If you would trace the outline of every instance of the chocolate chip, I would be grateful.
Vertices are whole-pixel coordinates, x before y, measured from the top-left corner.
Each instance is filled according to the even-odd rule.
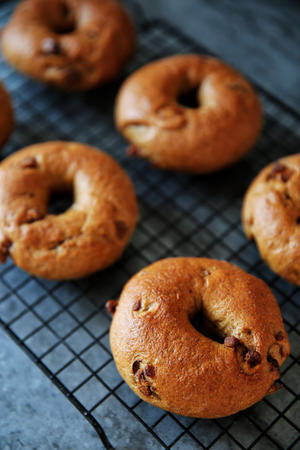
[[[44,214],[37,209],[27,209],[29,210],[25,211],[23,218],[22,223],[31,223],[44,218]]]
[[[239,339],[234,336],[229,336],[224,339],[224,345],[229,348],[234,348],[240,343]]]
[[[3,263],[6,261],[7,255],[8,257],[10,247],[12,243],[10,239],[8,237],[4,236],[2,236],[2,238],[0,242],[0,262]]]
[[[61,54],[61,49],[60,45],[54,38],[50,37],[46,38],[42,41],[42,50],[44,54],[49,55],[56,55]]]
[[[38,166],[36,159],[33,157],[27,157],[22,161],[21,162],[20,167],[24,169],[29,168],[37,168]]]
[[[278,161],[277,161],[271,171],[267,176],[267,181],[268,181],[275,178],[278,174],[283,182],[287,182],[292,174],[292,171],[289,170],[288,167],[282,164]]]
[[[105,305],[106,308],[108,312],[112,315],[115,313],[118,305],[118,302],[114,300],[108,300]]]
[[[245,359],[251,367],[255,367],[257,365],[261,362],[261,357],[259,353],[257,351],[253,350],[249,350],[246,354]]]
[[[268,355],[267,358],[267,360],[274,368],[279,369],[279,364],[277,360],[270,355]]]
[[[127,224],[123,221],[119,220],[115,220],[115,225],[118,238],[122,239],[126,236],[128,229],[128,228]]]
[[[132,365],[132,370],[135,375],[138,371],[140,367],[141,362],[140,360],[136,360]]]
[[[297,225],[300,225],[300,217],[297,217],[296,221]]]
[[[144,371],[146,376],[152,378],[156,377],[155,376],[155,369],[152,365],[148,364],[145,368]]]
[[[290,177],[290,175],[288,173],[284,172],[282,172],[281,175],[281,179],[283,182],[287,182]]]
[[[280,331],[275,334],[275,339],[278,341],[280,341],[284,339],[284,334]]]

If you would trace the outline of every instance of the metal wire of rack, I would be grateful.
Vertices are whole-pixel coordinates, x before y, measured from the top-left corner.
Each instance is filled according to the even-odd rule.
[[[17,268],[10,260],[0,267],[0,323],[8,333],[93,425],[106,448],[185,449],[204,448],[281,449],[300,448],[299,406],[300,378],[299,374],[300,336],[300,290],[274,275],[261,260],[254,244],[247,241],[241,229],[240,210],[243,195],[250,181],[265,164],[284,155],[298,151],[300,136],[295,133],[300,117],[262,89],[257,88],[265,108],[265,123],[263,133],[254,150],[241,162],[231,168],[210,176],[196,177],[156,170],[143,161],[128,159],[125,155],[126,144],[113,128],[113,101],[121,80],[87,94],[69,95],[38,84],[16,73],[1,60],[0,65],[1,76],[13,97],[16,114],[17,126],[3,156],[32,143],[58,139],[81,141],[103,149],[115,157],[132,177],[138,196],[140,207],[140,221],[131,243],[120,260],[113,267],[84,279],[65,282],[50,282],[32,277]],[[227,260],[264,279],[273,290],[281,309],[292,348],[291,354],[281,371],[284,388],[275,395],[268,397],[249,409],[230,417],[213,420],[192,419],[165,412],[143,402],[130,390],[117,373],[110,351],[108,339],[110,320],[103,306],[108,298],[117,298],[125,282],[142,267],[158,259],[176,255],[205,256]],[[140,24],[139,45],[135,56],[128,68],[127,74],[149,61],[174,53],[195,52],[206,53],[205,49],[194,43],[161,19]],[[15,2],[0,5],[0,25],[5,23]]]

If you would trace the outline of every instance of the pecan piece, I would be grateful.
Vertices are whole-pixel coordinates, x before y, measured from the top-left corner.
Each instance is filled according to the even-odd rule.
[[[240,343],[239,339],[234,336],[229,336],[224,339],[224,345],[229,348],[234,348]]]
[[[278,341],[282,341],[284,338],[284,334],[280,331],[275,334],[275,339]]]
[[[141,301],[139,300],[137,300],[134,304],[132,308],[133,311],[138,311],[141,307]]]
[[[115,313],[118,305],[118,302],[114,300],[108,300],[105,305],[106,308],[108,312],[112,315]]]
[[[149,364],[145,367],[144,371],[145,375],[150,378],[154,378],[155,376],[155,369],[153,365]]]
[[[249,350],[246,354],[245,356],[245,360],[247,361],[250,366],[250,367],[254,367],[260,363],[261,363],[261,356],[258,351],[253,350]]]
[[[152,391],[150,386],[148,385],[142,385],[138,386],[138,387],[141,393],[145,395],[146,396],[150,396],[152,395]]]
[[[27,157],[20,163],[20,167],[23,169],[30,168],[37,168],[38,166],[36,159],[33,157]]]
[[[46,38],[42,41],[42,52],[47,55],[57,55],[61,54],[61,49],[60,45],[54,38],[50,37]]]
[[[146,380],[145,375],[143,371],[144,370],[140,370],[138,373],[138,380],[140,384],[145,384]]]

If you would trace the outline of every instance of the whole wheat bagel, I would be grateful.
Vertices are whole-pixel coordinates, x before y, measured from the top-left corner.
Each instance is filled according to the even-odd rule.
[[[248,189],[244,200],[242,216],[245,233],[249,239],[254,239],[263,258],[272,270],[292,283],[300,285],[300,154],[285,157],[265,167],[257,176]]]
[[[4,27],[2,35],[2,49],[5,59],[20,71],[34,78],[68,90],[84,90],[89,89],[100,83],[106,82],[117,76],[133,52],[135,44],[135,31],[130,17],[119,3],[114,0],[23,0],[17,7],[9,23]]]
[[[0,165],[0,258],[3,262],[8,254],[18,266],[34,275],[50,279],[65,279],[81,277],[108,266],[118,259],[131,236],[137,220],[137,206],[135,194],[130,180],[118,164],[107,154],[82,144],[67,142],[48,142],[27,147],[6,158]],[[73,205],[63,213],[57,215],[48,213],[48,204],[52,193],[59,193],[65,191],[73,191]]]
[[[203,173],[215,171],[233,163],[242,157],[254,144],[258,137],[262,122],[262,113],[259,99],[250,84],[235,70],[217,59],[196,55],[176,55],[153,62],[144,66],[131,75],[123,84],[117,98],[115,114],[116,123],[119,130],[133,145],[132,152],[148,160],[156,166],[160,168],[197,173]],[[192,107],[182,105],[181,97],[196,89],[197,104]]]
[[[279,368],[289,354],[289,344],[278,305],[270,290],[265,283],[229,263],[205,258],[172,258],[159,261],[140,271],[124,287],[113,318],[110,333],[110,342],[113,355],[120,374],[137,395],[156,406],[182,415],[209,418],[225,416],[246,408],[263,398],[267,394],[276,391],[274,383],[279,377]],[[222,340],[218,342],[197,331],[191,323],[192,318],[200,310],[203,320],[201,329],[212,327]]]
[[[6,142],[12,131],[13,125],[13,111],[11,102],[10,97],[6,90],[0,81],[0,148]]]

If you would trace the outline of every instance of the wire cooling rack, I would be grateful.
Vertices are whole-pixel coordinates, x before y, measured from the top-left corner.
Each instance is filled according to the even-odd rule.
[[[254,244],[247,241],[241,229],[240,214],[243,195],[252,178],[264,165],[286,154],[299,151],[299,135],[294,134],[300,121],[297,116],[275,98],[258,88],[265,110],[265,123],[263,133],[254,150],[241,162],[231,168],[210,176],[195,177],[156,170],[143,161],[130,159],[125,156],[126,144],[113,127],[113,102],[121,80],[87,94],[66,94],[46,87],[16,73],[1,60],[0,74],[13,98],[16,115],[16,128],[3,156],[31,143],[59,139],[80,141],[103,149],[115,157],[131,176],[137,192],[140,206],[140,221],[131,243],[118,263],[105,271],[84,279],[68,282],[50,282],[32,277],[19,269],[9,259],[0,269],[0,322],[8,333],[81,412],[97,431],[105,448],[156,449],[164,448],[181,449],[208,448],[220,449],[253,448],[257,449],[300,448],[299,433],[299,418],[300,406],[296,399],[300,389],[299,363],[300,345],[300,289],[284,281],[270,271],[261,260]],[[214,420],[201,420],[182,417],[162,411],[141,401],[127,386],[118,375],[109,347],[109,334],[110,318],[103,307],[107,299],[117,298],[125,282],[142,267],[158,259],[176,255],[206,256],[228,260],[265,280],[273,290],[280,305],[293,351],[280,372],[284,388],[273,396],[269,396],[247,410],[230,417]],[[127,73],[154,59],[179,52],[206,52],[163,21],[151,21],[140,26],[138,49]],[[5,23],[14,5],[11,1],[0,6],[0,26]]]

